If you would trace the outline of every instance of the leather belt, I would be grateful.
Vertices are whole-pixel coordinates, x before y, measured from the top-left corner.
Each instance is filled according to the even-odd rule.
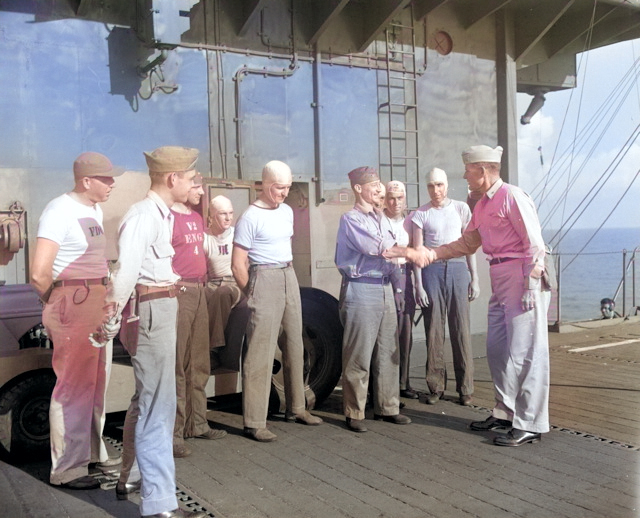
[[[209,280],[209,283],[219,286],[224,282],[231,282],[231,281],[235,282],[235,278],[232,276],[222,276],[224,277],[213,278]]]
[[[139,302],[143,302],[156,299],[165,298],[175,298],[179,290],[175,285],[169,286],[156,286],[136,285],[136,291],[138,294],[138,298]]]
[[[520,259],[521,258],[513,257],[503,257],[501,258],[494,258],[489,261],[489,263],[491,266],[502,263],[507,262],[514,260]]]
[[[365,277],[349,278],[349,282],[360,283],[380,285],[385,285],[389,284],[390,280],[389,276],[385,276],[381,277]]]
[[[177,286],[192,288],[205,287],[207,283],[198,279],[182,279],[176,282]]]
[[[291,261],[287,262],[274,263],[258,264],[251,264],[249,268],[250,270],[273,269],[283,269],[292,266],[292,262]]]
[[[101,277],[103,278],[85,279],[80,279],[58,280],[52,283],[54,288],[68,286],[78,286],[101,285],[106,286],[108,283],[108,277]]]

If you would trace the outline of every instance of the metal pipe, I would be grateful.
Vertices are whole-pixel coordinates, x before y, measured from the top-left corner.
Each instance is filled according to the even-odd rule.
[[[638,246],[634,250],[632,258],[632,299],[634,310],[637,314],[637,309],[638,307],[636,301],[636,267],[635,269],[636,263],[636,255],[638,250]]]
[[[600,3],[603,3],[618,6],[622,6],[636,9],[640,9],[640,0],[600,0]]]
[[[557,264],[557,322],[559,326],[561,322],[561,270],[562,272],[561,263],[561,257],[559,253],[557,256],[558,259]]]
[[[315,175],[314,180],[316,184],[315,190],[316,196],[316,207],[324,202],[323,160],[322,157],[322,117],[321,110],[322,106],[321,102],[322,98],[321,93],[321,53],[316,43],[315,49],[316,53],[316,58],[313,65],[313,88],[314,98],[313,102],[314,114],[315,167]]]
[[[147,73],[157,66],[161,65],[167,60],[168,56],[168,51],[166,48],[162,48],[159,55],[154,59],[143,66],[138,67],[138,72],[141,76],[146,77]]]
[[[627,250],[623,249],[622,253],[623,261],[623,266],[622,287],[622,317],[626,319],[626,260]]]
[[[249,74],[255,74],[267,76],[284,77],[292,76],[299,67],[297,57],[294,53],[291,63],[288,68],[270,69],[266,67],[254,68],[245,65],[238,69],[234,75],[233,80],[235,83],[235,116],[234,121],[236,125],[236,154],[238,169],[238,179],[243,179],[243,166],[242,162],[243,154],[241,125],[242,121],[241,115],[242,113],[241,107],[240,84],[245,76]]]

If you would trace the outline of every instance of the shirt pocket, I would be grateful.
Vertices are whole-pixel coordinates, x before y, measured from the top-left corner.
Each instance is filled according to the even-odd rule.
[[[153,262],[153,267],[152,269],[155,282],[164,282],[170,280],[172,271],[172,259],[175,252],[170,243],[166,242],[157,242],[151,245],[155,259]]]

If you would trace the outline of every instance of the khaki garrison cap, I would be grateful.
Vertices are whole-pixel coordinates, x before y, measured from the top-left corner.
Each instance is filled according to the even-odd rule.
[[[147,164],[150,172],[159,173],[183,172],[195,169],[195,165],[197,161],[199,153],[198,149],[175,146],[164,146],[156,149],[150,153],[144,152]]]
[[[350,180],[351,186],[357,185],[361,185],[373,182],[379,181],[378,173],[376,169],[368,166],[364,166],[355,169],[349,172],[348,175]]]

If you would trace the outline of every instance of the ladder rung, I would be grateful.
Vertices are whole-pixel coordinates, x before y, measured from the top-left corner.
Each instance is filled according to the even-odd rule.
[[[392,129],[391,131],[395,132],[406,133],[418,133],[418,131],[416,128],[415,130],[411,129]]]
[[[406,156],[396,155],[392,155],[392,159],[412,160],[417,160],[420,158],[417,156]]]
[[[393,50],[387,49],[387,52],[392,54],[411,55],[415,55],[415,52],[398,50]]]
[[[413,26],[408,26],[401,24],[392,22],[392,23],[388,25],[391,27],[396,27],[408,29],[413,31],[415,30]]]
[[[416,81],[416,78],[414,77],[403,75],[408,73],[413,73],[411,72],[391,71],[390,72],[389,79],[393,80],[408,81]],[[394,73],[403,74],[402,76],[398,77],[399,76],[393,76],[390,74]]]
[[[418,106],[415,104],[395,103],[390,103],[390,106],[400,106],[412,108],[416,108]]]

